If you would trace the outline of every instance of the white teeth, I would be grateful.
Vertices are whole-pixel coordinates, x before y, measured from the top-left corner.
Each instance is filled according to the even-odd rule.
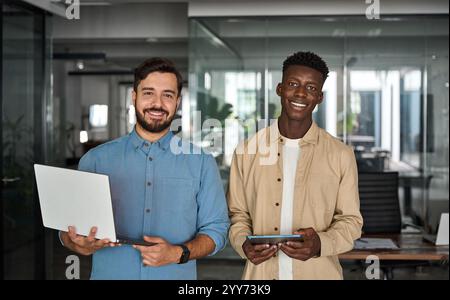
[[[291,102],[293,106],[294,104],[295,107],[299,107],[303,108],[307,106],[306,104],[297,103],[293,102]]]
[[[165,113],[161,112],[150,111],[149,114],[156,116],[161,116]]]

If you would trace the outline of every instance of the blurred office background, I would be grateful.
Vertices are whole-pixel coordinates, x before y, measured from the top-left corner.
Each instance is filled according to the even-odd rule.
[[[398,193],[402,224],[410,224],[409,229],[435,233],[441,213],[448,212],[449,194],[449,94],[448,1],[380,1],[381,14],[379,19],[367,18],[366,13],[369,4],[356,0],[310,2],[306,1],[255,1],[193,0],[163,1],[81,0],[80,19],[67,19],[65,1],[33,0],[1,0],[1,55],[0,92],[1,188],[2,273],[4,279],[64,279],[68,252],[61,247],[55,232],[42,227],[32,163],[42,163],[75,169],[79,159],[90,148],[130,132],[135,122],[131,98],[134,67],[146,58],[160,56],[172,58],[184,76],[183,105],[178,113],[181,120],[180,135],[192,139],[202,147],[211,147],[202,140],[211,132],[202,125],[205,119],[218,119],[226,131],[221,135],[225,152],[212,148],[226,189],[233,147],[246,135],[247,122],[276,119],[282,109],[274,88],[281,79],[282,62],[288,55],[300,50],[314,51],[326,60],[331,71],[324,87],[325,100],[314,112],[315,121],[323,128],[354,148],[360,172],[398,172]],[[243,263],[229,246],[220,255],[199,262],[199,278],[239,279]],[[448,266],[430,264],[428,271],[404,271],[402,279],[427,277],[448,278]],[[350,266],[345,268],[346,278],[363,278],[363,273]],[[90,259],[82,256],[82,278],[88,278]]]

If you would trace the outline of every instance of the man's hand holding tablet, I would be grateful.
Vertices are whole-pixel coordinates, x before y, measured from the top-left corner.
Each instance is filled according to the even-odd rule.
[[[269,259],[274,256],[279,249],[282,243],[290,241],[302,241],[304,237],[300,234],[296,234],[294,235],[276,235],[252,236],[248,236],[242,247],[244,252],[247,257],[253,264],[257,265]]]
[[[293,234],[301,234],[304,238],[304,242],[289,241],[280,245],[280,250],[284,252],[288,256],[292,258],[297,260],[306,261],[311,258],[320,256],[321,252],[321,243],[320,238],[316,231],[312,228],[308,228],[304,229],[300,229]]]
[[[321,246],[320,239],[316,231],[312,228],[308,228],[306,229],[300,229],[291,235],[248,236],[242,247],[244,252],[247,257],[253,264],[257,265],[269,259],[275,255],[278,250],[282,251],[291,258],[305,261],[313,257],[320,256]]]

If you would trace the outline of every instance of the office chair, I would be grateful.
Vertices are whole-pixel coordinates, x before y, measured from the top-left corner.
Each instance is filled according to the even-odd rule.
[[[358,174],[359,180],[358,184],[360,200],[360,208],[364,223],[362,230],[364,234],[397,234],[401,233],[402,226],[402,222],[398,192],[399,183],[398,176],[398,172],[362,172]],[[380,262],[380,267],[386,279],[393,279],[393,269],[396,267],[417,267],[428,263],[426,262],[419,262],[391,261]]]
[[[375,172],[365,173],[359,173],[359,184],[358,182],[360,201],[360,209],[364,220],[363,233],[400,233],[402,224],[399,200],[398,195],[398,172]]]

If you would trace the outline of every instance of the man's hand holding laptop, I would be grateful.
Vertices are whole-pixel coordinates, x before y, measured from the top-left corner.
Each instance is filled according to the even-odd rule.
[[[113,247],[118,246],[121,244],[113,243],[108,239],[96,239],[95,236],[97,231],[97,227],[92,227],[88,236],[78,235],[74,226],[69,226],[68,232],[61,232],[60,236],[62,241],[67,248],[79,254],[84,255],[90,255],[103,248],[108,247]]]
[[[169,264],[177,263],[179,262],[182,250],[180,247],[171,244],[159,237],[144,236],[144,241],[150,243],[158,244],[151,246],[133,245],[133,248],[141,252],[143,264],[147,266],[161,266]],[[114,243],[107,239],[96,239],[95,236],[97,232],[97,227],[92,227],[88,236],[78,235],[74,226],[68,226],[68,232],[61,232],[60,236],[63,243],[67,248],[79,254],[87,256],[93,254],[97,251],[106,247],[112,247],[121,246],[121,243]]]

